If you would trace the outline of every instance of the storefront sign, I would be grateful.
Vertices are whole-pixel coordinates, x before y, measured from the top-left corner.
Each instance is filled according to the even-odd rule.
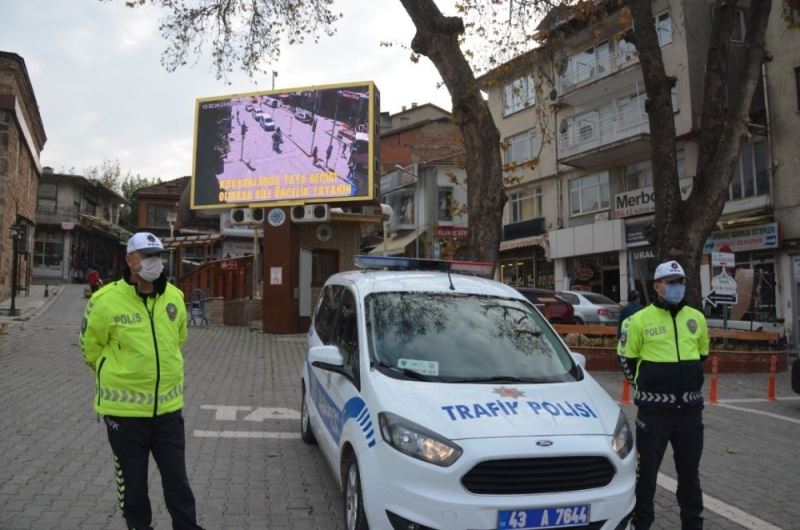
[[[649,244],[645,234],[646,223],[625,224],[626,238],[626,246],[637,246]]]
[[[574,276],[577,280],[581,281],[585,281],[591,279],[595,273],[591,267],[576,267],[574,270]]]
[[[703,253],[708,254],[717,251],[724,245],[729,245],[731,252],[736,252],[749,251],[763,249],[775,249],[779,248],[779,244],[778,223],[765,224],[737,229],[713,232],[705,242]]]
[[[469,227],[453,226],[437,226],[434,233],[436,238],[468,239],[469,235]]]
[[[74,229],[75,223],[71,222],[62,222],[61,225],[62,230],[69,231]]]
[[[712,266],[718,267],[722,267],[731,268],[735,267],[735,254],[730,252],[711,252],[712,260]]]
[[[629,252],[633,261],[640,261],[650,259],[656,259],[656,248],[652,246],[641,248],[637,248],[634,250],[629,251]]]
[[[615,209],[615,217],[620,218],[650,213],[655,211],[655,194],[653,186],[647,187],[625,192],[615,195],[614,205]],[[693,178],[680,179],[679,185],[682,200],[685,200],[690,195],[693,185]]]

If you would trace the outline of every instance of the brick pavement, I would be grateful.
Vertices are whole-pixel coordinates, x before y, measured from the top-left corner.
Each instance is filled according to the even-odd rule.
[[[215,326],[191,329],[185,352],[187,377],[186,397],[187,461],[202,523],[208,529],[342,529],[341,495],[317,449],[303,444],[297,437],[298,383],[306,339],[302,335],[272,336],[242,327]],[[4,405],[0,417],[0,529],[122,529],[124,525],[116,505],[112,465],[104,428],[91,410],[92,377],[80,359],[77,335],[84,303],[81,285],[65,285],[46,310],[29,320],[15,322],[0,339],[0,391]],[[724,407],[706,408],[706,446],[701,471],[705,493],[781,528],[800,528],[800,509],[795,501],[800,485],[796,455],[800,424]],[[720,398],[759,397],[766,393],[766,376],[730,374],[720,378]],[[657,529],[680,528],[673,494],[660,487],[657,493]],[[737,403],[732,405],[800,419],[800,399],[775,402]],[[151,467],[151,495],[156,529],[170,528],[157,474]],[[194,436],[195,431],[244,431],[261,438],[214,438]],[[707,509],[707,529],[745,528]],[[615,398],[619,398],[619,374],[597,374],[597,378]],[[791,396],[787,374],[779,374],[778,396]],[[676,477],[669,453],[662,468],[665,476]],[[266,438],[264,433],[290,433],[284,438]],[[240,407],[222,413],[218,406]],[[629,406],[625,409],[632,418],[636,410]]]

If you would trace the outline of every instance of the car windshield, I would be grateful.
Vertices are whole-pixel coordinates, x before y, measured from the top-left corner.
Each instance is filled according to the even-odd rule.
[[[603,295],[598,294],[594,293],[586,293],[582,295],[591,303],[599,305],[616,305],[616,302],[615,302]]]
[[[426,380],[445,382],[503,382],[534,383],[573,381],[581,377],[580,372],[550,326],[530,305],[519,300],[471,294],[410,292],[382,292],[368,295],[365,300],[365,313],[371,362],[385,374],[394,377],[407,377],[409,370],[424,375]]]

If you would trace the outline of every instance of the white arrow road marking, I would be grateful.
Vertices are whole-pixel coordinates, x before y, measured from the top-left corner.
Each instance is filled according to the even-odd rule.
[[[752,530],[782,530],[780,527],[773,525],[735,507],[727,504],[717,499],[706,494],[703,494],[703,500],[704,508],[709,510],[739,525]],[[657,479],[657,484],[675,494],[677,487],[677,481],[659,472]]]
[[[295,439],[300,438],[300,434],[291,432],[277,432],[255,431],[214,431],[194,430],[192,436],[203,438],[242,438],[251,439],[255,438],[264,439]]]

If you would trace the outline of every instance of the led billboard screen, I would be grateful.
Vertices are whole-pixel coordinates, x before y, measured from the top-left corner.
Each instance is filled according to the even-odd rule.
[[[191,183],[191,208],[196,209],[229,208],[233,206],[271,206],[313,203],[368,202],[375,198],[374,182],[378,149],[379,96],[373,82],[356,83],[202,98],[196,101],[193,173]]]

